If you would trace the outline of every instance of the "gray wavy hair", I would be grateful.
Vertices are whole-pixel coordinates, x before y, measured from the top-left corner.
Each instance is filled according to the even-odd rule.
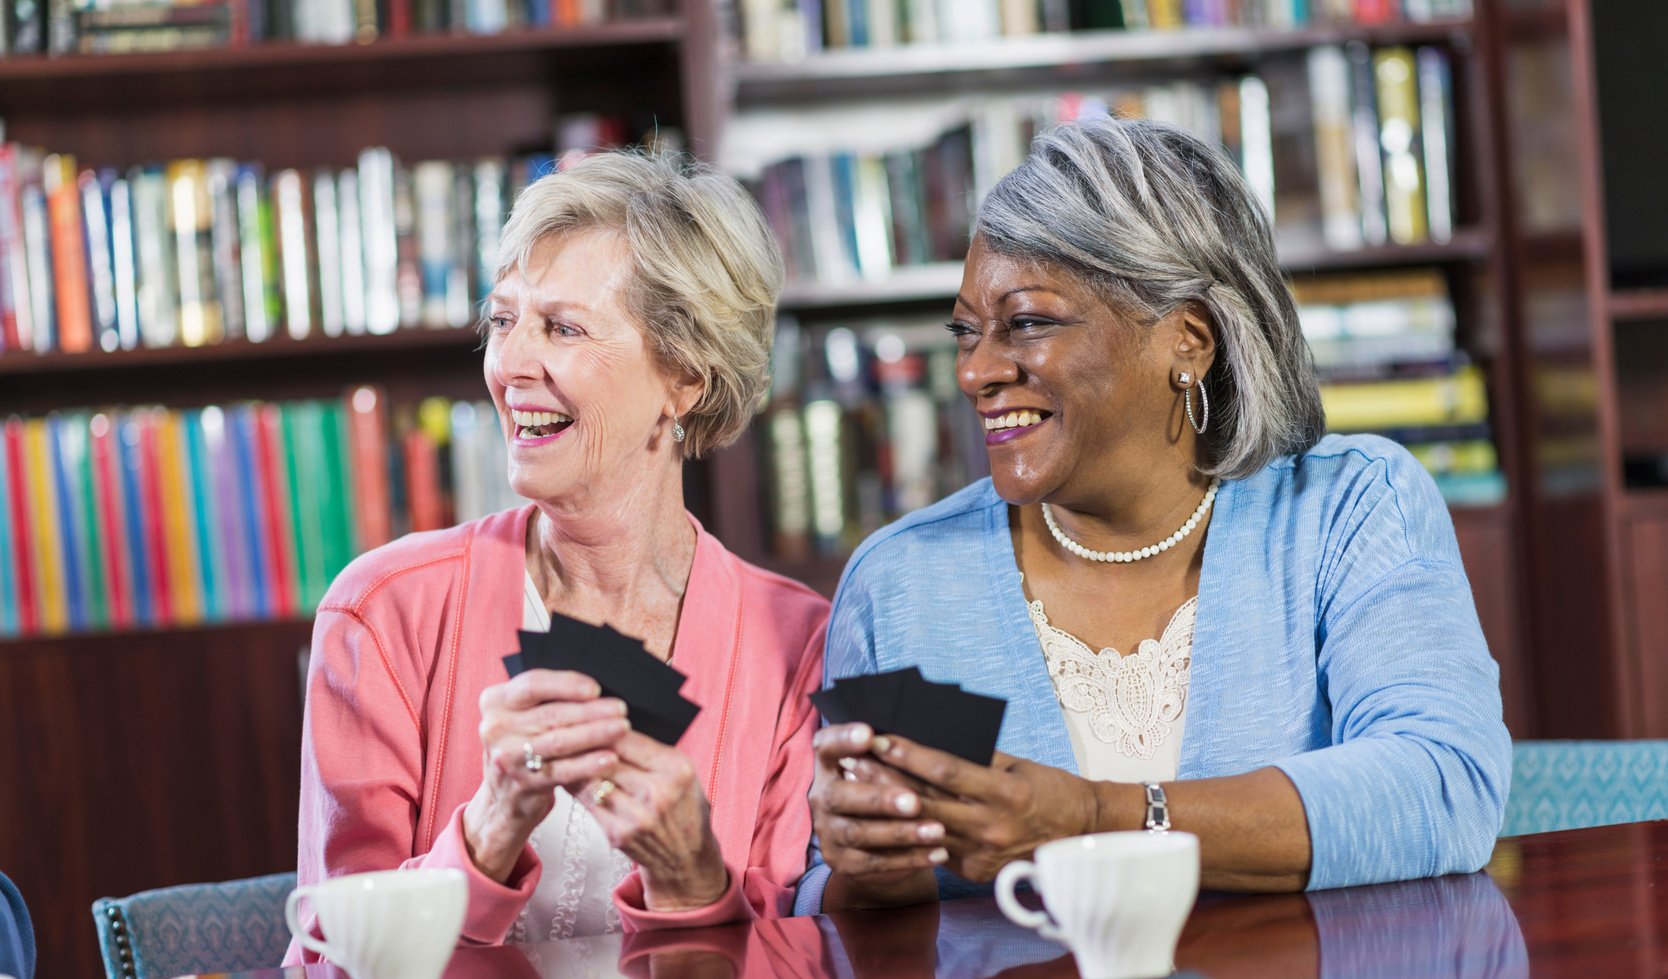
[[[1269,222],[1235,166],[1221,150],[1173,126],[1148,121],[1101,118],[1061,124],[1037,136],[1024,163],[1001,179],[979,208],[975,231],[992,251],[1067,268],[1091,280],[1113,308],[1148,326],[1187,303],[1198,304],[1215,326],[1219,350],[1216,364],[1200,381],[1210,397],[1212,424],[1204,436],[1205,474],[1228,479],[1247,478],[1279,456],[1304,452],[1320,438],[1325,424],[1311,353],[1300,331],[1294,299],[1279,267]]]
[[[496,279],[525,266],[537,242],[548,236],[600,228],[622,235],[636,268],[625,297],[630,310],[642,323],[661,366],[702,379],[706,390],[682,422],[687,432],[683,453],[689,459],[736,441],[766,400],[776,303],[785,276],[780,251],[757,204],[733,178],[689,157],[633,150],[600,152],[533,182],[519,196],[501,235]]]

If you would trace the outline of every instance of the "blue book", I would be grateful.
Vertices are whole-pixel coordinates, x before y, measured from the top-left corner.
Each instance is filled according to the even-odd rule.
[[[232,409],[226,435],[232,444],[241,504],[241,522],[244,539],[243,551],[249,556],[249,581],[253,616],[261,619],[270,618],[274,613],[274,600],[269,588],[276,585],[265,580],[270,558],[262,530],[265,497],[256,460],[256,428],[258,421],[254,407],[246,404]]]
[[[203,613],[205,621],[220,621],[227,618],[226,599],[221,586],[223,579],[223,563],[216,552],[216,522],[212,511],[214,504],[212,479],[203,429],[201,410],[183,413],[182,426],[185,443],[185,454],[189,464],[191,483],[188,491],[193,498],[192,514],[198,551],[199,586],[203,604]]]
[[[71,488],[72,473],[80,471],[79,460],[70,458],[74,450],[73,432],[65,430],[74,424],[55,412],[47,417],[48,449],[52,456],[52,479],[59,519],[59,545],[63,562],[69,627],[79,632],[88,628],[86,564],[83,559],[87,529],[76,497]]]
[[[856,179],[856,158],[852,153],[840,152],[831,155],[830,160],[836,209],[836,220],[847,261],[851,269],[862,269],[859,254],[855,217],[857,190]]]
[[[847,10],[848,38],[850,47],[857,48],[869,46],[868,0],[844,0]]]
[[[123,413],[116,422],[118,435],[116,442],[119,458],[119,477],[122,481],[123,521],[126,530],[129,565],[132,570],[131,582],[134,622],[143,625],[156,625],[156,611],[152,603],[150,578],[151,564],[147,551],[144,529],[141,482],[141,432],[139,423],[132,413]]]
[[[252,597],[249,592],[249,574],[238,502],[241,498],[234,450],[228,431],[230,424],[228,412],[213,406],[204,409],[200,416],[204,441],[204,450],[212,476],[213,510],[216,518],[214,530],[216,568],[220,571],[220,605],[227,618],[239,620],[251,618],[253,614]]]
[[[12,566],[14,558],[13,529],[11,522],[7,454],[0,444],[0,636],[17,635],[21,629],[19,609],[19,597],[16,593]],[[22,532],[22,528],[16,528],[17,532]]]

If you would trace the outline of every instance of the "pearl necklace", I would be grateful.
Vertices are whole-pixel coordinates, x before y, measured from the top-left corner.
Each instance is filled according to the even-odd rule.
[[[1067,550],[1081,558],[1095,562],[1127,563],[1150,557],[1168,550],[1189,536],[1210,509],[1219,489],[1220,481],[1213,479],[1204,497],[1196,509],[1183,525],[1173,534],[1159,543],[1132,551],[1112,552],[1093,551],[1067,536],[1057,524],[1047,503],[1040,504],[1046,525],[1057,542]]]

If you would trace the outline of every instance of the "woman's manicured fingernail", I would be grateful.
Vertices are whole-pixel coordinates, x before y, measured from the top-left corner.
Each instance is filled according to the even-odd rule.
[[[872,729],[867,724],[856,724],[848,731],[848,739],[851,744],[861,744],[873,737]]]
[[[930,823],[920,826],[917,832],[920,840],[924,842],[933,842],[942,839],[944,831],[942,825],[934,823]]]
[[[918,801],[914,793],[901,793],[894,798],[894,805],[899,812],[906,815],[912,814],[917,807]]]
[[[947,849],[942,846],[933,850],[929,855],[929,860],[934,864],[944,864],[948,859],[949,855]]]
[[[838,760],[839,767],[848,773],[855,773],[857,766],[855,759],[848,757],[843,757]]]
[[[872,741],[872,748],[875,753],[884,754],[888,752],[892,749],[893,745],[890,739],[883,735],[876,735]]]

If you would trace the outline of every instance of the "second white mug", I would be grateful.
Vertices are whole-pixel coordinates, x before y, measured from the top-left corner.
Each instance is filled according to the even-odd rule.
[[[996,901],[1009,919],[1069,946],[1084,979],[1147,979],[1172,974],[1179,935],[1197,896],[1199,876],[1198,837],[1184,832],[1153,833],[1136,831],[1097,834],[1054,841],[1037,848],[1034,861],[1016,861],[1001,869],[995,884]],[[1041,896],[1047,911],[1034,911],[1021,905],[1014,895],[1015,886],[1028,878]]]
[[[302,945],[346,971],[352,979],[439,979],[458,941],[467,905],[467,880],[462,870],[415,868],[341,876],[310,887],[299,887],[288,896],[285,909],[287,925]],[[302,930],[297,913],[301,898],[309,899],[325,937],[323,941]]]

